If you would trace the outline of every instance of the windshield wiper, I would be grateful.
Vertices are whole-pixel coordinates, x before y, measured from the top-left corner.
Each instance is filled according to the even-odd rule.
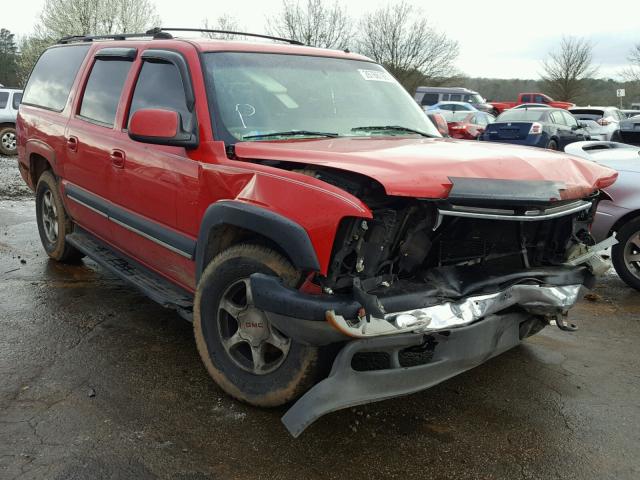
[[[424,132],[406,127],[400,126],[392,125],[390,126],[365,126],[352,128],[351,131],[397,131],[416,134],[426,137],[431,138],[435,138],[435,136]]]
[[[259,134],[243,136],[243,140],[249,139],[260,138],[280,137],[295,136],[317,136],[322,137],[335,138],[340,135],[337,133],[322,132],[302,130],[292,130],[290,131],[275,132],[269,133]]]

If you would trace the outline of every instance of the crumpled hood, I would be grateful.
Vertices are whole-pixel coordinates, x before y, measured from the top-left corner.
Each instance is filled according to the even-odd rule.
[[[550,181],[559,183],[562,200],[582,198],[596,190],[611,185],[617,177],[617,173],[609,168],[560,152],[486,142],[445,139],[394,137],[375,138],[365,137],[343,137],[332,139],[246,142],[236,143],[235,154],[242,160],[279,160],[339,169],[359,173],[374,179],[383,185],[388,195],[428,198],[446,198],[452,187],[451,178],[504,180],[529,182],[534,181]]]

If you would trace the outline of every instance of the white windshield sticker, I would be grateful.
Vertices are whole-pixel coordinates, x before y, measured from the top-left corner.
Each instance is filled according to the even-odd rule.
[[[371,70],[363,69],[359,69],[360,75],[366,80],[371,81],[394,82],[393,77],[385,71]]]

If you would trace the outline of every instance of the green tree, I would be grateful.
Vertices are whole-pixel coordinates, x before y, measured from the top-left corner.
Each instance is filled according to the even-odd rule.
[[[14,86],[18,85],[18,80],[17,76],[18,68],[18,49],[16,44],[14,35],[8,30],[3,27],[0,31],[0,84],[7,86]]]

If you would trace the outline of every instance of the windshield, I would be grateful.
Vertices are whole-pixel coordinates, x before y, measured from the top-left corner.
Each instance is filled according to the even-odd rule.
[[[471,103],[476,104],[482,104],[487,102],[478,94],[471,94],[473,95],[469,95],[468,101]]]
[[[237,52],[213,52],[204,55],[216,135],[227,143],[245,140],[277,140],[282,138],[328,136],[414,135],[413,130],[437,137],[441,136],[422,110],[401,85],[379,65],[364,61],[296,55]],[[362,127],[376,127],[370,130]],[[389,127],[404,127],[395,129]]]
[[[521,121],[540,121],[547,112],[538,110],[524,109],[511,109],[513,110],[508,110],[499,115],[496,120],[498,122]]]

